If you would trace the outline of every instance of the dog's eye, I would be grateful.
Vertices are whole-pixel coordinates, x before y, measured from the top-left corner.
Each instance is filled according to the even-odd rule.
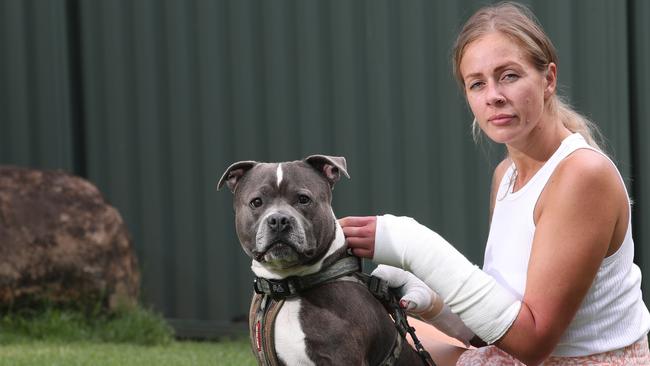
[[[255,198],[249,203],[252,208],[258,208],[262,206],[263,202],[260,198]]]
[[[311,201],[311,200],[308,196],[304,195],[299,195],[298,197],[298,201],[299,203],[304,205],[310,203]]]

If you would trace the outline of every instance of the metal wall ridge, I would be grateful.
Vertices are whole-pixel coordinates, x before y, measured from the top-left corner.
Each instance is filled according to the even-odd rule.
[[[492,169],[503,156],[502,148],[486,143],[476,145],[471,138],[471,115],[451,74],[450,51],[461,23],[484,1],[372,0],[361,1],[231,0],[138,0],[87,1],[69,0],[1,0],[0,13],[0,164],[65,169],[87,178],[100,188],[110,203],[119,209],[132,233],[143,277],[143,301],[168,318],[182,336],[206,336],[240,332],[240,321],[246,315],[251,294],[250,261],[238,245],[229,191],[216,192],[215,183],[229,163],[239,160],[279,161],[300,159],[314,153],[346,156],[352,179],[337,183],[333,205],[337,216],[390,213],[411,216],[442,234],[474,262],[481,264],[488,227],[489,191]],[[646,276],[650,270],[650,252],[644,245],[650,235],[650,181],[648,160],[650,80],[649,4],[642,0],[615,2],[603,0],[533,0],[529,3],[558,48],[560,92],[601,127],[632,194],[637,260]],[[643,282],[646,299],[650,291],[647,280]]]

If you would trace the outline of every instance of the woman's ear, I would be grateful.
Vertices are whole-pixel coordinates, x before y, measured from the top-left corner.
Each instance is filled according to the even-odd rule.
[[[557,85],[557,68],[556,64],[552,62],[548,64],[547,69],[545,73],[545,84],[544,95],[545,99],[550,98],[555,93]]]

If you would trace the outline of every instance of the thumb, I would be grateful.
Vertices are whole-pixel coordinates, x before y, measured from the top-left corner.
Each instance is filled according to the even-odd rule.
[[[404,294],[400,301],[400,305],[406,310],[415,314],[418,314],[426,312],[430,310],[432,305],[435,301],[436,294],[434,292],[422,287],[414,287],[407,288]]]

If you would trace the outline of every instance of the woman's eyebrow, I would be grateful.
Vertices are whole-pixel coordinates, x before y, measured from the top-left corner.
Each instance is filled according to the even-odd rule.
[[[509,68],[514,67],[520,68],[521,67],[519,63],[512,61],[514,62],[507,62],[494,68],[492,72],[496,72],[497,73]],[[465,80],[469,78],[479,77],[483,75],[483,73],[481,72],[474,72],[464,76],[463,79]]]

